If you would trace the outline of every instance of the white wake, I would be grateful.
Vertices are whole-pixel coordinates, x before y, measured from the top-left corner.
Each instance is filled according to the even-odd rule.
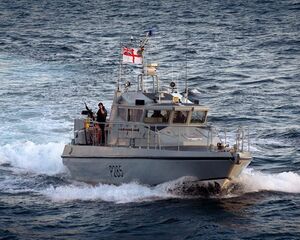
[[[39,174],[43,174],[52,175],[64,172],[65,168],[62,162],[61,155],[64,147],[64,143],[53,143],[53,142],[45,144],[36,144],[27,140],[26,142],[16,142],[11,144],[7,144],[3,146],[0,146],[0,164],[9,164],[13,167],[21,171],[30,172]]]
[[[153,187],[146,186],[132,182],[134,183],[129,183],[118,186],[106,184],[99,184],[96,186],[91,186],[86,184],[62,186],[54,188],[52,186],[40,192],[41,193],[54,201],[66,201],[83,200],[87,201],[96,200],[100,200],[108,202],[122,203],[150,201],[166,199],[170,198],[174,198],[175,196],[169,193],[164,189],[159,186]]]
[[[189,196],[183,195],[177,195],[168,191],[171,189],[178,186],[178,182],[183,180],[178,181],[172,181],[153,187],[143,185],[136,183],[123,184],[119,186],[104,184],[100,184],[96,186],[93,186],[85,184],[73,184],[54,188],[52,186],[40,192],[42,194],[54,201],[74,201],[78,200],[89,201],[98,200],[110,202],[120,203],[139,202],[161,200],[173,198],[189,198]],[[243,190],[242,194],[250,192],[269,191],[292,193],[300,193],[300,175],[293,172],[284,172],[276,174],[263,173],[252,169],[248,169],[235,181],[243,186]],[[229,196],[217,196],[221,198],[223,197],[227,198]],[[190,196],[191,198],[195,198],[195,196]]]
[[[243,171],[243,172],[236,181],[242,185],[244,189],[243,191],[246,192],[270,191],[274,191],[292,193],[300,193],[300,175],[297,173],[289,171],[289,172],[276,173],[272,174],[263,172],[248,168]]]
[[[173,198],[187,198],[182,195],[177,195],[169,191],[171,188],[178,186],[178,180],[176,180],[152,187],[136,183],[127,183],[119,186],[104,184],[100,184],[93,186],[87,184],[74,182],[70,184],[56,187],[48,186],[43,189],[23,189],[27,191],[35,191],[54,201],[74,201],[79,200],[90,201],[99,200],[118,203],[122,203],[148,201]],[[67,172],[63,164],[61,159],[64,143],[56,143],[38,144],[29,141],[25,142],[18,142],[11,144],[0,146],[0,165],[7,163],[16,171],[27,172],[37,174],[53,175]],[[290,193],[300,193],[300,175],[295,172],[269,173],[259,171],[254,169],[248,168],[235,181],[242,186],[242,193],[265,191],[276,191]],[[2,179],[1,184],[1,189],[18,189],[21,182],[22,174],[15,176],[10,176],[6,179]],[[5,169],[7,167],[3,166],[1,168]]]

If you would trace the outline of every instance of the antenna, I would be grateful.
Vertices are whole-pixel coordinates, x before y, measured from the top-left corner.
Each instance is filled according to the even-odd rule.
[[[143,49],[147,43],[149,39],[150,36],[152,36],[152,31],[150,30],[148,31],[147,31],[146,35],[143,40],[142,40],[140,44],[140,48]]]

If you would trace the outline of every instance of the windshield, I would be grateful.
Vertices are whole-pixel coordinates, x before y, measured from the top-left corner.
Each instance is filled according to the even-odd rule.
[[[144,122],[147,123],[168,123],[170,114],[170,111],[164,110],[147,110],[145,115]]]
[[[206,119],[207,112],[205,111],[193,111],[192,114],[191,123],[205,123]]]
[[[143,114],[143,110],[139,109],[128,109],[127,121],[132,122],[140,122],[141,120],[141,118]]]
[[[175,111],[173,121],[173,123],[186,123],[188,114],[188,111]]]

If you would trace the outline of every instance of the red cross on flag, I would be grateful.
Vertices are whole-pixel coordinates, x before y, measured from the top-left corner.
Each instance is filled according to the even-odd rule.
[[[122,56],[123,54],[123,63],[129,63],[138,64],[142,64],[143,62],[143,58],[141,52],[141,50],[135,48],[131,48],[123,47]]]

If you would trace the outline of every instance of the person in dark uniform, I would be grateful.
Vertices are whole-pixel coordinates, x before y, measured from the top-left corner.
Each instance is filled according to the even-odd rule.
[[[151,117],[158,118],[162,118],[165,116],[162,115],[160,110],[154,110],[154,112]]]
[[[103,104],[103,103],[100,102],[98,105],[99,109],[97,113],[97,122],[100,122],[99,126],[101,130],[101,144],[105,144],[105,125],[107,114],[107,112]]]

